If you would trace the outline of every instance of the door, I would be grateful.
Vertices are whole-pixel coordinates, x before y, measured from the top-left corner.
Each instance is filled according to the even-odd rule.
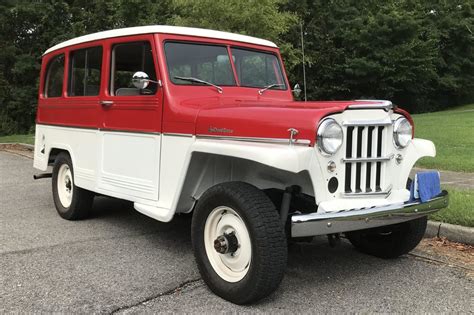
[[[163,90],[158,82],[160,82],[157,64],[157,58],[153,35],[132,36],[134,37],[114,38],[107,40],[107,77],[105,81],[108,82],[101,101],[101,118],[100,137],[101,137],[99,190],[116,197],[136,201],[140,198],[154,201],[158,200],[162,112],[163,100]],[[136,89],[132,83],[132,76],[137,70],[147,73],[152,82],[144,89]]]

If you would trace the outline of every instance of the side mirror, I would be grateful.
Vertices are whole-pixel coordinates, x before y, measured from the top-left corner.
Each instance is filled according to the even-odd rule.
[[[292,91],[295,97],[299,97],[302,91],[299,84],[295,84],[295,85]]]
[[[139,71],[135,73],[134,73],[132,77],[132,82],[134,86],[138,89],[144,89],[149,85],[150,81],[149,77],[145,72]]]

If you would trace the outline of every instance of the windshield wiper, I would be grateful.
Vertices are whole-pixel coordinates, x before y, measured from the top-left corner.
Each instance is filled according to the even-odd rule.
[[[192,77],[188,77],[174,76],[175,79],[197,83],[199,83],[215,87],[220,94],[221,92],[222,94],[223,90],[221,87],[209,82],[196,78]]]
[[[275,87],[284,86],[284,84],[271,84],[263,88],[258,91],[258,94],[261,95],[267,90]]]

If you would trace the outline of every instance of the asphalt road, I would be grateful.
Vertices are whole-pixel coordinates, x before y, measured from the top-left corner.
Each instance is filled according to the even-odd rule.
[[[56,213],[52,200],[50,179],[32,181],[34,172],[31,159],[0,151],[0,312],[99,312],[103,313],[184,312],[307,312],[333,313],[348,312],[474,312],[474,282],[463,270],[441,262],[424,259],[411,255],[388,261],[357,253],[345,240],[338,248],[330,248],[323,237],[310,244],[300,244],[290,247],[288,270],[278,292],[256,304],[249,306],[236,306],[213,295],[201,280],[194,262],[190,241],[190,217],[181,216],[166,224],[155,221],[134,211],[131,203],[104,197],[96,198],[92,217],[88,220],[72,222],[61,219]]]

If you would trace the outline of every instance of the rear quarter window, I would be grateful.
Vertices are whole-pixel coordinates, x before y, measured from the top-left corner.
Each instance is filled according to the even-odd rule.
[[[101,79],[102,55],[102,49],[101,45],[100,46],[82,49],[71,52],[70,57],[69,73],[68,96],[95,96],[99,95]]]
[[[46,98],[59,97],[62,95],[62,91],[64,76],[64,63],[65,61],[64,54],[62,54],[52,58],[49,62],[47,66],[46,74],[45,79],[44,95]]]

